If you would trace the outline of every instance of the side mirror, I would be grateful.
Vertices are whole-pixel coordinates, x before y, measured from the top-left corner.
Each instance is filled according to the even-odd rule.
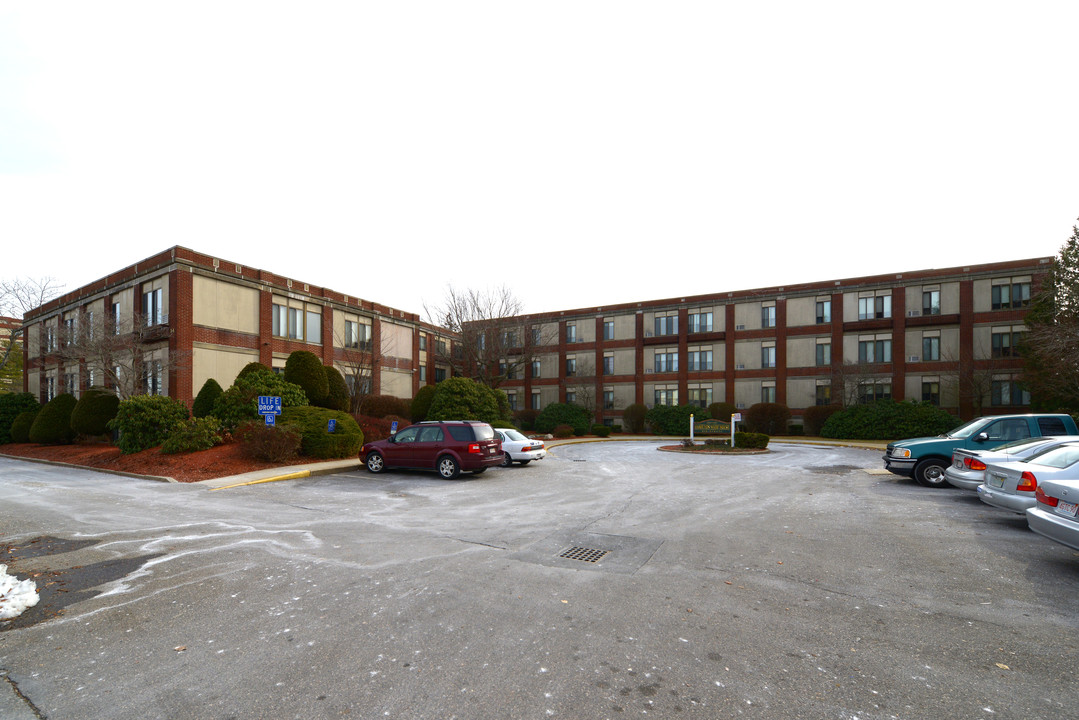
[[[392,435],[387,439],[389,443],[393,444],[396,443],[396,435]]]
[[[989,440],[987,433],[981,432],[976,435],[974,439],[978,442],[983,442]]]

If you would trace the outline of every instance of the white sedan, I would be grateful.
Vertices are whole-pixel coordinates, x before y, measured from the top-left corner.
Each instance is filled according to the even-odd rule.
[[[495,428],[496,434],[501,438],[504,455],[502,466],[507,468],[515,462],[525,465],[534,460],[542,460],[546,454],[545,446],[542,440],[528,438],[516,429],[508,428]]]

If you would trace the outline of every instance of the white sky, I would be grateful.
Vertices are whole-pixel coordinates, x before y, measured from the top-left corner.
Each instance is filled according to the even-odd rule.
[[[212,2],[32,2],[0,0],[0,279],[53,276],[70,290],[176,244],[410,311],[440,303],[448,286],[483,289],[506,283],[534,312],[1057,254],[1079,214],[1079,2],[828,2],[468,1]]]

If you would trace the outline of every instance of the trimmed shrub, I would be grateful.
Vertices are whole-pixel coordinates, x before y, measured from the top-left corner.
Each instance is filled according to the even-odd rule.
[[[257,408],[257,396],[281,396],[283,407],[306,406],[308,401],[304,391],[298,386],[285,380],[281,375],[275,374],[263,366],[253,369],[237,379],[233,386],[223,393],[215,400],[212,415],[220,420],[224,429],[229,431],[248,420],[259,419]]]
[[[295,384],[302,388],[308,400],[311,405],[320,406],[325,402],[328,392],[328,386],[323,364],[319,357],[312,352],[304,350],[292,352],[286,361],[283,377],[285,381]]]
[[[214,404],[218,398],[223,394],[224,390],[215,379],[209,378],[205,382],[194,400],[191,413],[193,417],[200,418],[208,416],[213,414]],[[255,363],[260,368],[265,367]]]
[[[647,422],[655,431],[665,435],[690,435],[690,416],[694,415],[696,421],[708,419],[708,411],[698,406],[686,404],[677,406],[657,405],[647,412],[646,417]]]
[[[829,417],[843,409],[841,405],[835,404],[808,407],[803,412],[804,433],[809,436],[820,436],[821,429]]]
[[[787,434],[791,436],[804,436],[804,428],[803,424],[788,424]]]
[[[639,403],[634,403],[625,408],[622,415],[623,424],[627,432],[632,433],[643,433],[645,429],[645,421],[648,411],[647,405]]]
[[[252,361],[244,366],[239,372],[234,380],[235,381],[253,372],[268,371],[272,373],[272,369],[257,361]]]
[[[478,382],[462,377],[451,377],[437,384],[426,419],[431,420],[477,420],[494,424],[501,418],[499,393],[504,394]]]
[[[387,395],[370,395],[362,399],[360,406],[360,413],[368,416],[381,418],[391,415],[402,417],[411,417],[412,411],[410,400]]]
[[[710,418],[723,422],[729,422],[732,414],[739,412],[735,405],[727,402],[717,402],[709,405],[708,408]]]
[[[419,422],[425,419],[429,410],[436,389],[436,385],[423,385],[417,392],[411,402],[410,417],[413,422]]]
[[[108,423],[109,430],[117,430],[120,434],[117,444],[123,454],[130,454],[161,445],[169,435],[188,419],[189,413],[186,404],[167,396],[149,395],[141,395],[129,398],[120,402],[116,417]]]
[[[551,433],[555,438],[564,439],[574,436],[575,432],[573,426],[566,424],[561,424],[552,428]]]
[[[301,433],[298,428],[287,424],[268,426],[262,421],[249,421],[238,428],[235,435],[241,442],[244,455],[250,458],[267,462],[280,463],[290,461],[299,455],[301,446]]]
[[[596,424],[592,426],[592,434],[602,438],[605,438],[610,436],[612,429],[611,427],[601,424]]]
[[[364,435],[366,442],[387,439],[390,435],[391,421],[384,418],[379,418],[356,414],[351,415],[356,421]]]
[[[34,420],[40,410],[34,410],[32,411],[25,411],[16,416],[10,427],[10,441],[14,443],[29,443],[29,432]]]
[[[40,402],[30,393],[0,393],[0,444],[11,442],[10,429],[15,418],[24,412],[37,412],[41,407]]]
[[[108,434],[108,424],[116,415],[120,401],[114,391],[101,386],[94,386],[87,389],[78,400],[72,412],[70,419],[71,428],[75,433],[87,436],[99,436]]]
[[[735,448],[750,449],[766,449],[768,445],[770,438],[767,434],[762,433],[744,432],[736,431],[734,435]]]
[[[71,414],[77,402],[76,398],[67,392],[58,395],[45,405],[38,413],[31,426],[29,434],[30,442],[42,444],[68,444],[73,440],[74,434],[70,425]]]
[[[348,412],[350,405],[350,395],[346,381],[338,369],[332,366],[323,366],[327,382],[327,394],[322,406],[327,408],[344,412]]]
[[[561,425],[570,425],[576,434],[582,435],[588,432],[592,424],[592,418],[586,409],[578,405],[570,403],[553,403],[544,408],[537,417],[535,423],[535,430],[542,433],[554,432],[555,427]]]
[[[852,406],[830,416],[821,428],[820,436],[831,438],[886,440],[931,436],[935,436],[949,431],[959,424],[958,419],[931,403],[925,402],[898,402],[891,400],[882,400],[869,404]]]
[[[364,434],[355,420],[349,414],[339,411],[309,406],[285,408],[280,418],[283,423],[294,426],[301,434],[301,453],[305,456],[323,459],[356,456],[364,443]],[[334,433],[328,432],[328,422],[331,418],[337,422]]]
[[[787,424],[791,416],[791,412],[787,406],[776,403],[757,403],[748,408],[744,415],[744,427],[747,432],[756,433],[763,433],[769,435],[781,435],[787,433]]]
[[[221,423],[217,418],[211,416],[200,418],[190,418],[176,427],[162,444],[160,453],[169,454],[187,453],[210,449],[222,441],[221,432]]]
[[[529,408],[518,410],[513,412],[513,417],[515,426],[523,430],[535,430],[535,423],[540,411]]]

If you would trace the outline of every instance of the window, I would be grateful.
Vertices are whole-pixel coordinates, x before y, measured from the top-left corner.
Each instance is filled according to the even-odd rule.
[[[940,402],[940,385],[939,381],[922,381],[921,398],[923,402],[928,402],[939,406]]]
[[[92,387],[95,386],[96,374],[95,370],[92,368],[88,370],[88,387]]]
[[[822,367],[831,365],[831,342],[826,342],[816,344],[816,366]]]
[[[142,312],[145,324],[147,327],[165,323],[165,317],[162,305],[162,289],[159,288],[143,293],[142,302]]]
[[[285,337],[287,334],[288,321],[287,323],[287,310],[286,306],[275,303],[272,306],[272,335],[278,337]]]
[[[890,295],[863,298],[859,298],[859,320],[890,318],[892,316],[891,299]]]
[[[56,378],[53,376],[47,376],[45,383],[45,398],[46,402],[50,401],[56,397]]]
[[[541,378],[541,361],[537,360],[533,360],[531,364],[532,374],[532,378]]]
[[[151,360],[146,362],[143,369],[144,386],[147,395],[159,395],[163,394],[162,373],[162,365],[160,361],[156,360]]]
[[[538,392],[533,392],[530,399],[530,406],[532,410],[541,410],[541,394]]]
[[[498,376],[506,376],[508,380],[508,367],[506,361],[502,360],[498,360]]]
[[[922,296],[922,315],[937,315],[941,314],[940,297],[940,290],[932,290],[930,291],[923,291]]]
[[[77,388],[76,373],[64,373],[64,392],[71,395],[76,395]]]
[[[998,331],[994,330],[991,336],[991,357],[996,358],[1018,357],[1018,347],[1025,333],[1020,331],[1002,330]]]
[[[773,346],[763,346],[761,349],[761,368],[772,368],[776,367],[776,348]]]
[[[993,284],[991,291],[992,310],[1024,308],[1030,304],[1030,282],[1018,282],[1007,284]]]
[[[344,346],[347,348],[359,348],[359,323],[345,319],[345,331]],[[425,336],[421,335],[420,340],[421,350],[423,349]]]
[[[762,386],[761,391],[761,403],[776,403],[776,390],[775,386]]]
[[[711,387],[706,388],[691,388],[688,390],[689,398],[689,404],[703,408],[707,408],[712,403],[713,391]]]
[[[831,323],[831,300],[820,300],[816,302],[816,323],[818,324]]]
[[[427,335],[422,332],[419,336],[419,351],[427,351]]]
[[[121,326],[121,311],[120,304],[114,302],[111,306],[112,334],[119,335]]]
[[[603,410],[614,410],[614,390],[603,390]]]
[[[655,327],[654,330],[656,336],[678,335],[678,320],[677,315],[670,315],[668,316],[656,316],[654,322]]]
[[[420,382],[427,382],[427,367],[424,365],[420,365],[419,370],[419,378]]]
[[[437,351],[439,355],[446,356],[448,352],[447,340],[439,339],[437,343]]]
[[[818,385],[816,387],[815,404],[819,406],[831,404],[831,385]]]
[[[517,372],[519,365],[515,363],[508,366],[505,373],[508,380],[517,380]]]
[[[93,341],[95,340],[95,328],[94,324],[95,316],[95,312],[91,310],[86,312],[87,332],[88,340]]]
[[[507,392],[506,394],[510,410],[516,411],[518,409],[517,404],[517,396],[515,392]]]
[[[502,345],[506,348],[513,348],[518,346],[516,332],[512,330],[503,331],[502,336]]]
[[[614,340],[614,321],[603,321],[603,338],[605,341]]]
[[[56,332],[54,328],[50,326],[47,326],[45,332],[45,353],[54,352],[57,348],[56,337]]]
[[[303,316],[303,309],[288,307],[287,311],[288,321],[288,330],[287,337],[291,339],[303,340],[303,326],[302,322]]]
[[[761,309],[761,328],[771,328],[776,326],[776,310],[775,306],[763,306]]]
[[[537,327],[531,328],[532,345],[539,345],[541,342],[541,330]]]
[[[659,373],[664,372],[678,372],[678,356],[677,352],[667,351],[657,351],[655,354],[655,372]]]
[[[603,358],[603,375],[614,375],[614,359],[613,355],[605,355]]]
[[[713,350],[695,350],[688,353],[688,371],[709,371],[713,369]]]
[[[481,332],[477,339],[477,346],[479,350],[484,350],[486,346],[485,333]]]
[[[576,375],[577,367],[576,359],[572,357],[567,357],[565,365],[565,373],[567,377]]]
[[[75,317],[72,317],[64,319],[64,333],[63,337],[65,346],[70,346],[76,342],[77,336],[77,323]]]
[[[665,405],[670,406],[678,406],[678,393],[677,389],[663,388],[656,388],[654,392],[654,405],[657,406]]]
[[[991,404],[994,406],[1025,406],[1030,405],[1031,400],[1030,393],[1022,388],[1014,380],[993,380],[991,387]]]
[[[711,332],[713,328],[713,312],[699,312],[697,313],[692,313],[688,315],[688,332],[692,333]]]
[[[313,343],[321,343],[321,313],[313,310],[306,310],[307,341]]]
[[[922,361],[936,361],[940,360],[940,336],[923,336],[922,343]]]
[[[891,399],[891,383],[861,383],[858,388],[858,399],[860,403],[865,404],[873,402],[877,400],[884,400]]]
[[[566,403],[572,404],[576,402],[576,392],[571,390],[566,392]]]
[[[892,344],[890,339],[878,340],[859,341],[858,347],[859,359],[859,363],[885,363],[893,361],[891,352]]]
[[[573,324],[567,324],[565,329],[566,337],[566,343],[572,344],[577,342],[576,326]]]
[[[435,383],[441,382],[446,379],[447,375],[447,370],[444,368],[436,367],[435,372]]]

